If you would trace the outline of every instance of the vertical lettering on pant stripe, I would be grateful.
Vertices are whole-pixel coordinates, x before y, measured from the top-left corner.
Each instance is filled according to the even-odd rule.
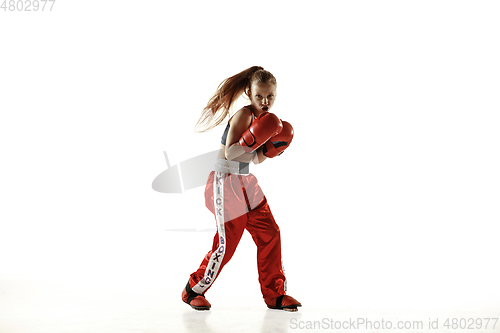
[[[212,254],[203,277],[198,284],[193,287],[192,290],[202,295],[215,279],[217,275],[225,253],[225,248],[224,244],[226,243],[224,224],[225,219],[224,216],[224,182],[226,178],[225,174],[221,172],[214,172],[213,186],[214,208],[217,224],[217,231],[219,235],[219,249]]]

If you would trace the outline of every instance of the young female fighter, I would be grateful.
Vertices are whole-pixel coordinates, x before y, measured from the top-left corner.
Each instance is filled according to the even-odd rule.
[[[257,164],[282,153],[289,145],[293,137],[293,130],[290,124],[279,119],[269,111],[273,106],[276,96],[276,79],[271,73],[258,66],[253,66],[223,81],[203,112],[197,125],[203,126],[201,132],[210,129],[221,123],[226,117],[232,104],[244,93],[249,97],[251,104],[240,109],[229,121],[222,137],[219,155],[216,161],[215,170],[210,173],[205,190],[206,205],[216,217],[217,231],[214,238],[212,250],[207,253],[198,269],[192,274],[182,294],[182,300],[196,310],[209,310],[211,306],[204,296],[224,266],[231,258],[245,229],[249,231],[257,247],[257,260],[260,285],[264,300],[269,308],[296,311],[301,304],[296,300],[286,294],[286,280],[283,272],[281,258],[280,232],[271,212],[268,204],[255,176],[248,173],[249,161]],[[246,280],[241,278],[236,288],[245,288]]]

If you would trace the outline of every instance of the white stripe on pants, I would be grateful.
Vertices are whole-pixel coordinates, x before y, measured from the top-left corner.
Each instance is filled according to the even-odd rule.
[[[224,256],[226,243],[224,225],[224,181],[227,174],[225,173],[216,171],[214,174],[214,206],[217,224],[219,239],[219,246],[217,250],[212,253],[210,261],[208,262],[204,277],[191,289],[197,293],[203,294],[210,285],[217,275]]]

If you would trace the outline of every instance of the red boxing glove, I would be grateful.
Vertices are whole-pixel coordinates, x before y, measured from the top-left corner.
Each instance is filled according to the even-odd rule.
[[[264,146],[263,150],[265,157],[272,158],[281,154],[290,144],[293,138],[294,133],[293,128],[288,122],[282,120],[282,124],[283,128],[282,131],[278,134],[272,137],[268,140]]]
[[[254,120],[252,124],[243,134],[239,141],[240,145],[247,153],[252,153],[265,143],[272,137],[280,133],[282,129],[282,125],[281,121],[277,117],[277,116],[269,112],[265,112],[260,115]]]

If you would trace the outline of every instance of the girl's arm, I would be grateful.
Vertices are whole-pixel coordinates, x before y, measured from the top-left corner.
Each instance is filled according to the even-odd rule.
[[[231,118],[230,129],[229,129],[226,141],[225,156],[227,160],[234,160],[242,162],[249,162],[251,161],[256,164],[262,163],[267,157],[263,155],[263,147],[261,147],[253,153],[246,153],[240,145],[239,141],[243,134],[250,126],[252,122],[252,112],[248,109],[244,108],[239,111]]]
[[[255,151],[257,152],[254,152],[254,156],[252,160],[253,163],[256,164],[262,163],[263,161],[267,159],[267,157],[263,154],[263,150],[264,146],[262,146]]]

